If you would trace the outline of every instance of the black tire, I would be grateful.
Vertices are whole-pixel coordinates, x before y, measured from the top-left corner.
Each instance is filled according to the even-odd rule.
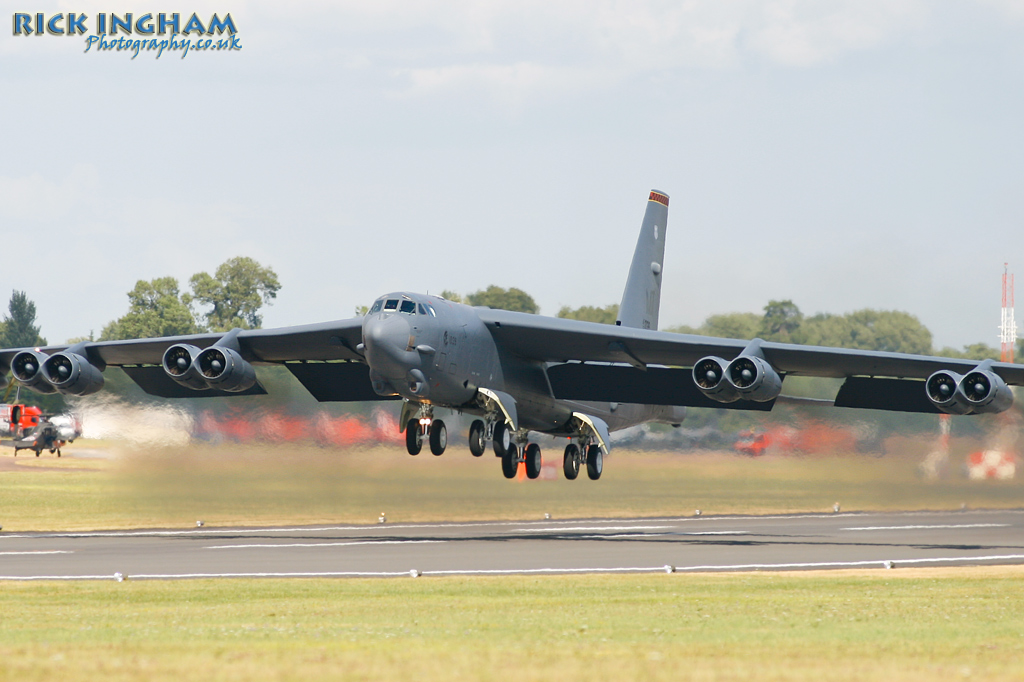
[[[525,466],[528,479],[534,479],[538,478],[541,472],[542,464],[542,459],[540,446],[535,443],[530,443],[525,450]]]
[[[507,450],[511,445],[511,435],[508,431],[507,425],[503,420],[495,423],[493,434],[493,449],[497,457],[504,457]]]
[[[603,468],[603,453],[598,445],[590,445],[587,450],[586,462],[588,477],[592,480],[598,480],[602,474]]]
[[[507,479],[515,478],[518,468],[518,451],[516,445],[512,442],[502,456],[502,472]]]
[[[485,432],[485,427],[483,421],[479,420],[475,420],[471,425],[469,431],[469,446],[471,454],[475,457],[479,457],[483,455],[485,451],[486,444],[484,436]]]
[[[410,419],[406,426],[406,442],[407,450],[410,455],[418,455],[422,447],[422,436],[419,423],[417,419]]]
[[[565,449],[563,459],[563,471],[564,475],[567,480],[575,480],[579,472],[579,447],[574,443],[569,443]]]
[[[431,422],[429,433],[429,439],[430,449],[433,455],[438,456],[442,455],[446,449],[447,441],[447,433],[445,425],[442,420],[436,419]]]

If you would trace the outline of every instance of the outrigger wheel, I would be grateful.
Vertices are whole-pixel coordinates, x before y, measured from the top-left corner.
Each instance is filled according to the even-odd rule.
[[[420,425],[417,419],[410,419],[406,426],[406,442],[407,450],[410,455],[418,455],[422,447],[422,434]]]

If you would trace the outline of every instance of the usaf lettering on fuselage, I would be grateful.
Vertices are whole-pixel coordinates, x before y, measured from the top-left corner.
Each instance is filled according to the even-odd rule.
[[[96,17],[95,33],[100,35],[135,34],[141,35],[190,34],[207,35],[222,34],[226,31],[232,36],[238,31],[229,12],[222,20],[215,12],[206,24],[194,12],[182,28],[180,13],[159,13],[155,15],[148,13],[136,17],[130,12],[120,16],[115,13],[99,13]],[[89,15],[71,12],[54,14],[48,17],[43,13],[14,13],[13,18],[13,35],[41,35],[45,34],[77,36],[89,32],[86,22]]]

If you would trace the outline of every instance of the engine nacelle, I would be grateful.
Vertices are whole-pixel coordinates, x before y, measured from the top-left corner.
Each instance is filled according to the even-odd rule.
[[[1012,391],[1002,378],[990,371],[977,369],[963,377],[960,383],[960,390],[973,413],[999,413],[1004,411],[1012,405],[1014,397]]]
[[[47,380],[41,369],[49,356],[38,351],[28,350],[16,353],[11,363],[11,372],[16,381],[22,386],[30,389],[38,393],[47,394],[54,393],[58,390]]]
[[[194,390],[204,390],[210,388],[210,385],[202,374],[195,359],[200,355],[201,351],[198,347],[187,344],[176,344],[168,348],[165,352],[162,359],[162,365],[165,372],[169,377],[179,384]]]
[[[723,403],[734,402],[740,398],[739,392],[726,380],[728,361],[715,356],[708,356],[698,361],[694,366],[692,372],[694,382],[704,395],[713,400]]]
[[[49,384],[62,394],[80,396],[88,395],[101,390],[104,384],[104,379],[101,371],[90,363],[84,356],[71,352],[65,351],[51,355],[44,363],[42,367],[42,373]]]
[[[741,355],[733,360],[728,366],[726,372],[726,378],[729,383],[739,394],[741,398],[758,402],[765,402],[773,400],[778,397],[782,386],[782,379],[770,364],[762,358],[750,355]]]
[[[962,382],[963,376],[950,370],[939,370],[928,377],[925,383],[926,394],[928,398],[936,408],[945,413],[956,415],[964,415],[972,412],[972,407],[962,389]]]
[[[217,346],[212,346],[200,352],[193,362],[210,388],[232,392],[240,392],[251,388],[256,382],[256,375],[254,367],[246,361],[235,351],[229,348]]]

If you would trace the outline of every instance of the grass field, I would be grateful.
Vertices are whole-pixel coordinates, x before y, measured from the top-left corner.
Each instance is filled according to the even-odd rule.
[[[1018,598],[1024,569],[982,568],[800,574],[777,574],[395,579],[389,580],[270,580],[3,584],[0,588],[0,680],[365,680],[736,680],[1024,680],[1024,600]]]
[[[844,511],[982,508],[1024,507],[1024,486],[1018,481],[970,481],[957,474],[936,482],[923,481],[917,473],[917,456],[741,457],[728,453],[653,453],[616,451],[607,459],[603,479],[566,481],[553,466],[544,473],[551,479],[508,481],[502,477],[497,459],[489,455],[476,459],[458,448],[439,458],[426,454],[411,458],[399,448],[332,450],[300,445],[267,446],[203,445],[184,448],[136,448],[80,442],[68,447],[66,458],[0,455],[0,523],[6,531],[27,530],[189,526],[201,519],[209,525],[320,523],[374,523],[382,511],[392,521],[519,519],[612,516],[690,515],[698,508],[705,514],[744,514],[830,511],[836,501]],[[113,459],[74,459],[75,447],[84,451],[109,448]]]
[[[366,580],[251,580],[0,584],[0,680],[278,680],[363,679],[400,680],[774,680],[1024,680],[1024,600],[1019,598],[1022,567],[782,574],[503,577]],[[79,441],[66,453],[109,453],[111,458],[0,457],[0,520],[5,532],[23,530],[193,526],[198,518],[210,525],[374,522],[382,511],[393,521],[567,517],[689,515],[699,508],[706,514],[829,511],[836,500],[847,510],[1024,507],[1024,486],[1016,482],[972,482],[957,476],[930,483],[917,476],[919,456],[741,457],[726,453],[669,454],[616,451],[607,461],[602,481],[566,481],[554,470],[538,481],[506,481],[494,457],[473,458],[457,449],[442,458],[409,456],[394,448],[336,451],[306,446],[205,446],[147,449]]]

